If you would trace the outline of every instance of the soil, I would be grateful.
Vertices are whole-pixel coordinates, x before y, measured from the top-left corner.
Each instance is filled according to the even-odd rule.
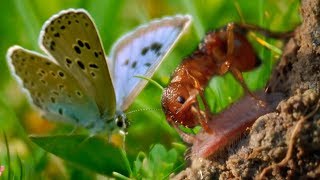
[[[268,91],[274,93],[283,93],[287,97],[277,105],[276,111],[262,116],[257,119],[247,133],[223,150],[216,153],[205,159],[195,156],[191,156],[190,162],[190,166],[178,174],[171,177],[174,179],[320,179],[320,91],[320,0],[302,0],[301,5],[301,13],[303,20],[302,24],[296,29],[293,37],[289,40],[284,49],[283,54],[269,81]]]

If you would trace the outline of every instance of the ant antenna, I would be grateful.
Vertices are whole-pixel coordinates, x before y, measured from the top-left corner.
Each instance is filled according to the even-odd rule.
[[[246,23],[245,22],[244,17],[241,10],[240,6],[237,0],[234,0],[234,5],[237,11],[238,15],[240,18],[242,24]]]
[[[146,80],[153,84],[160,89],[161,89],[162,92],[164,90],[164,86],[163,88],[159,83],[154,80],[150,78],[138,75],[135,75],[134,77]]]
[[[131,111],[125,113],[127,116],[129,114],[138,112],[142,111],[146,111],[159,110],[163,110],[160,108],[146,108],[142,109],[139,109]]]
[[[277,34],[275,34],[273,35],[272,33],[264,31],[263,29],[254,27],[251,27],[247,24],[246,23],[243,14],[242,14],[240,6],[237,0],[234,0],[234,5],[237,11],[238,15],[240,18],[243,27],[247,26],[249,29],[253,30],[250,32],[248,33],[249,35],[250,36],[261,45],[274,52],[279,55],[283,54],[282,53],[281,49],[280,49],[264,40],[256,35],[253,31],[255,31],[259,32],[263,34],[267,34],[267,36],[277,36]],[[285,37],[288,35],[286,34],[290,34],[290,33],[279,33],[279,37]],[[263,32],[260,32],[261,31]]]

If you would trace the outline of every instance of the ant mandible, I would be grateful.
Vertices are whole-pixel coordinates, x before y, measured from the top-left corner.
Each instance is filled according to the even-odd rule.
[[[204,96],[204,89],[208,84],[212,77],[219,75],[223,75],[230,71],[247,93],[259,101],[259,99],[253,95],[244,81],[242,74],[244,72],[252,70],[259,66],[261,62],[258,58],[252,46],[246,36],[249,31],[256,31],[269,37],[278,38],[286,38],[291,36],[291,33],[275,33],[253,25],[229,23],[226,27],[208,33],[196,51],[184,59],[179,67],[173,73],[170,83],[164,91],[162,97],[162,107],[168,122],[175,127],[182,138],[187,142],[192,142],[194,138],[180,130],[179,125],[182,125],[189,128],[192,128],[200,124],[207,133],[213,133],[207,123],[212,116]],[[197,97],[199,96],[205,107],[204,111],[200,110],[199,103]]]

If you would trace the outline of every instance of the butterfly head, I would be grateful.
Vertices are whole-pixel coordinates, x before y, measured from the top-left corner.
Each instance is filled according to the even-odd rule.
[[[117,130],[120,130],[118,131],[122,134],[127,134],[127,130],[130,124],[126,115],[122,112],[117,112],[115,117],[114,120],[115,126]]]

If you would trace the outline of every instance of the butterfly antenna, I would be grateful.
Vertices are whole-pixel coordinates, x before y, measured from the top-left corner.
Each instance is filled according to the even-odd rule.
[[[153,79],[138,75],[135,75],[137,76],[133,76],[135,77],[146,80],[153,84],[157,87],[163,91],[164,90],[163,86],[162,86],[157,82],[154,80]]]
[[[124,113],[127,115],[133,113],[144,111],[150,111],[159,110],[163,110],[160,108],[145,108],[143,109],[139,109],[131,111]]]

